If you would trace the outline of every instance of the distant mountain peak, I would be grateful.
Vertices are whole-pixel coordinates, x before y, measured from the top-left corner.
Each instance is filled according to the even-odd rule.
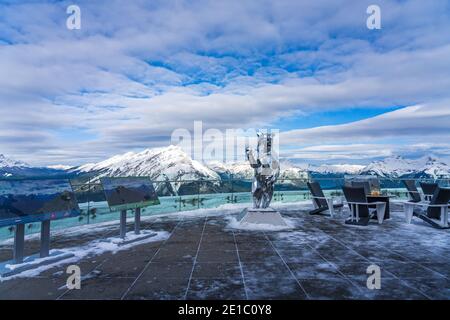
[[[438,178],[444,176],[450,176],[450,166],[433,156],[428,156],[416,159],[406,159],[401,156],[393,156],[380,160],[374,161],[365,167],[362,171],[362,173],[369,174],[374,174],[383,177],[391,177],[395,178],[404,177],[418,177]]]
[[[0,168],[4,168],[23,167],[29,167],[31,166],[26,163],[21,161],[14,160],[5,156],[4,154],[0,154]]]
[[[314,166],[310,166],[309,170],[315,172],[322,174],[357,174],[361,172],[364,168],[365,166],[361,165],[347,164],[333,164],[329,165],[323,164],[324,165]]]
[[[124,154],[116,155],[100,162],[87,164],[71,169],[70,172],[86,173],[93,172],[100,176],[149,176],[154,180],[173,180],[182,179],[186,180],[207,179],[219,179],[218,174],[199,162],[193,159],[178,146],[171,145],[166,147],[150,149],[146,149],[140,152],[128,152]]]

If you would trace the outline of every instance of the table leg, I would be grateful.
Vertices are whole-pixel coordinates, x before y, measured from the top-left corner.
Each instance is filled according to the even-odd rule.
[[[414,207],[414,205],[412,204],[405,203],[404,206],[404,210],[406,223],[410,224],[412,219]]]
[[[386,203],[380,203],[376,205],[377,215],[378,223],[381,224],[382,224],[385,216],[386,208]]]
[[[326,199],[328,207],[330,214],[331,217],[334,217],[334,212],[333,199]]]
[[[441,225],[446,228],[449,226],[448,223],[448,206],[444,206],[446,207],[441,207]]]

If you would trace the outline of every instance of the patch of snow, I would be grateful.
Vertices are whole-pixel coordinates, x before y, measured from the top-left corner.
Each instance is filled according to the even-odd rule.
[[[29,167],[31,166],[26,163],[21,161],[14,160],[10,158],[8,158],[2,154],[0,154],[0,168],[4,168],[4,167],[8,168],[15,167]]]
[[[323,174],[357,174],[361,172],[361,171],[366,167],[362,165],[342,164],[332,164],[330,165],[311,166],[310,169],[311,171]]]
[[[227,226],[227,228],[243,230],[250,231],[278,231],[291,229],[295,227],[295,224],[290,219],[286,218],[284,218],[285,221],[287,225],[285,226],[274,225],[270,224],[256,223],[242,223],[238,221],[236,217],[232,216],[226,218],[229,222]]]
[[[208,168],[220,174],[225,175],[231,178],[236,179],[253,179],[254,175],[254,169],[250,167],[249,163],[246,161],[228,163],[224,163],[219,161],[211,161],[206,164]],[[280,164],[280,173],[279,180],[296,179],[307,179],[308,175],[307,170],[301,167],[296,166],[286,161],[282,161]]]
[[[361,171],[364,173],[378,175],[382,177],[391,177],[396,178],[407,175],[421,175],[436,179],[442,176],[450,176],[450,166],[435,158],[431,157],[423,157],[415,160],[405,159],[400,156],[393,156],[395,157],[390,157],[383,160],[373,162],[367,166]]]
[[[154,181],[171,181],[172,189],[177,191],[180,186],[176,181],[186,180],[184,181],[211,180],[220,182],[220,178],[218,174],[204,165],[194,160],[183,151],[181,147],[172,145],[168,147],[162,148],[147,149],[139,153],[129,152],[122,155],[117,155],[103,161],[96,163],[87,164],[70,169],[69,172],[84,173],[95,173],[97,178],[105,176],[111,177],[128,176],[148,176]]]
[[[59,164],[55,165],[50,165],[46,167],[50,169],[61,170],[68,170],[74,167],[72,166],[65,165]]]
[[[44,265],[31,270],[27,270],[15,275],[8,277],[0,278],[0,282],[15,278],[28,277],[34,277],[47,270],[64,264],[75,263],[86,257],[97,256],[109,252],[114,254],[120,251],[129,249],[135,246],[147,243],[166,240],[170,235],[170,233],[166,231],[143,230],[139,235],[134,234],[134,230],[127,233],[125,241],[135,240],[136,241],[121,245],[124,240],[118,237],[113,237],[102,239],[92,241],[82,246],[74,247],[61,250],[50,250],[50,253],[57,251],[74,254],[74,256],[67,259],[61,260],[52,264]],[[6,265],[11,271],[27,263],[12,265]],[[45,258],[40,258],[33,261],[36,264],[53,258],[51,257],[47,257]],[[152,234],[156,232],[156,236],[145,238],[148,234]],[[138,239],[143,238],[142,241]]]

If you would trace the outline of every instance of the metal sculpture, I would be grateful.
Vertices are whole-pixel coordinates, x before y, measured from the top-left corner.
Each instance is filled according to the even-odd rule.
[[[246,146],[246,157],[254,171],[254,177],[252,185],[253,207],[255,209],[263,208],[264,209],[269,207],[272,199],[274,189],[274,185],[280,173],[280,167],[277,153],[272,151],[272,147],[273,135],[270,133],[265,133],[257,132],[258,139],[257,143],[256,156],[253,150]]]

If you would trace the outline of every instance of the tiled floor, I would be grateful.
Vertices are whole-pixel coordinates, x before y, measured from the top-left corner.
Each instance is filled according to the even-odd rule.
[[[380,225],[373,222],[368,228],[343,225],[343,219],[308,215],[304,207],[285,207],[281,214],[296,226],[291,230],[275,232],[245,231],[227,228],[230,216],[213,213],[200,213],[195,217],[172,216],[145,220],[143,227],[147,229],[168,231],[171,235],[167,240],[138,245],[128,250],[86,258],[79,262],[83,276],[81,290],[68,290],[65,286],[67,274],[65,265],[45,271],[38,277],[17,279],[0,282],[0,299],[239,299],[450,299],[450,231],[434,229],[418,221],[411,225],[405,225],[401,212],[393,212],[391,219]],[[90,241],[95,238],[92,234],[58,236],[53,239],[53,247],[72,246]],[[367,266],[375,264],[381,268],[381,290],[371,290],[367,288]],[[118,233],[118,228],[114,226],[97,233],[96,238],[110,236]],[[4,245],[0,250],[0,260],[10,259],[10,248]],[[37,251],[38,242],[30,242],[29,251]]]

